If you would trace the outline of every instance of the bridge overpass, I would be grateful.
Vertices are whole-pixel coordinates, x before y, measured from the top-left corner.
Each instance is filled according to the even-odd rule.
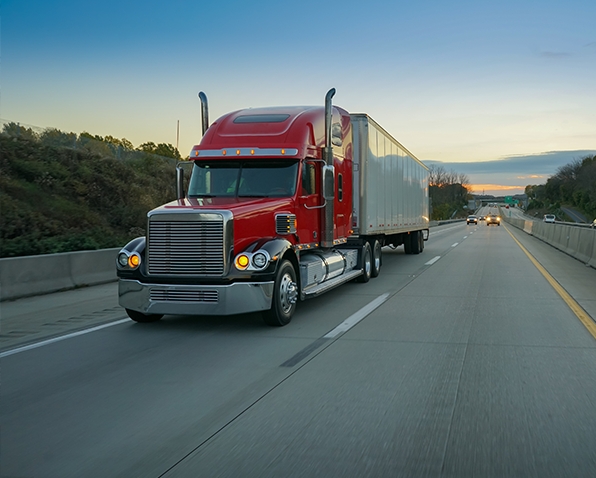
[[[500,227],[474,226],[459,222],[434,227],[422,255],[405,255],[402,248],[384,250],[382,275],[366,284],[347,284],[319,298],[301,303],[293,321],[282,329],[264,327],[258,313],[229,317],[168,317],[154,324],[137,324],[127,319],[117,303],[115,282],[2,303],[0,416],[1,476],[87,477],[290,476],[394,477],[399,476],[592,476],[596,466],[596,326],[596,270],[507,223]]]

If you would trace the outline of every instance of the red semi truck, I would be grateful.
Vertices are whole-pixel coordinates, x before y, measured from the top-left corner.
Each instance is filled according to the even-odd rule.
[[[325,106],[251,108],[228,113],[209,126],[207,98],[201,91],[203,138],[190,152],[192,171],[186,192],[182,164],[177,167],[177,199],[149,212],[146,237],[136,238],[124,247],[118,255],[119,301],[133,321],[144,322],[159,320],[164,314],[185,315],[226,315],[261,311],[267,324],[280,327],[290,322],[299,301],[315,297],[347,281],[367,282],[381,272],[383,246],[403,246],[406,254],[422,253],[429,231],[428,168],[366,114],[352,114],[332,104],[335,88],[326,94]]]

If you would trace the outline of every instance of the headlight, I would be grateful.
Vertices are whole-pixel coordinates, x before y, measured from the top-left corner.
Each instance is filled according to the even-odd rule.
[[[268,261],[268,257],[262,252],[257,252],[252,258],[252,263],[257,269],[261,269],[265,267],[267,265]]]
[[[141,259],[140,254],[136,252],[130,253],[126,251],[121,251],[118,256],[117,259],[118,266],[123,269],[129,268],[130,269],[137,269],[141,263]]]
[[[255,253],[248,252],[239,254],[235,259],[235,265],[237,269],[243,271],[247,270],[252,271],[259,271],[265,269],[268,265],[271,259],[267,251],[263,250],[260,250]]]
[[[122,252],[120,253],[119,253],[117,261],[118,261],[118,264],[122,267],[126,267],[128,263],[128,256],[126,253]]]

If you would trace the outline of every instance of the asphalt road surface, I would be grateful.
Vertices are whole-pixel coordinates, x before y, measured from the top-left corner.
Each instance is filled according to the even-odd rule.
[[[405,255],[402,248],[384,249],[382,274],[366,284],[348,283],[316,299],[301,303],[292,323],[282,328],[265,327],[259,314],[224,317],[167,317],[153,325],[125,321],[112,298],[98,299],[96,287],[78,292],[92,297],[74,310],[62,311],[66,320],[93,316],[84,304],[93,303],[106,327],[64,338],[67,331],[47,328],[49,318],[60,320],[55,307],[43,308],[43,299],[25,313],[38,322],[36,348],[20,349],[5,342],[0,357],[2,384],[0,389],[1,477],[425,477],[592,477],[596,470],[596,339],[519,246],[533,253],[591,316],[596,318],[596,271],[511,227],[466,226],[465,222],[433,228],[422,255]],[[31,301],[12,303],[11,308],[26,307]]]

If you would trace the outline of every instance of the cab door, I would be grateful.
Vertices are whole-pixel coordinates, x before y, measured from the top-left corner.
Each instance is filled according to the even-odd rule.
[[[317,247],[321,240],[320,223],[322,222],[320,217],[323,204],[319,189],[320,189],[320,161],[310,161],[307,159],[301,164],[300,178],[298,186],[298,207],[296,212],[297,226],[297,232],[299,244],[312,247]]]

